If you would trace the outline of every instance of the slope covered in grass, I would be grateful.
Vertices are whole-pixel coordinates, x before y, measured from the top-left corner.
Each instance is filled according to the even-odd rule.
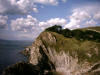
[[[42,40],[42,41],[48,49],[48,47],[51,47],[53,48],[58,52],[62,51],[60,50],[67,52],[69,52],[71,56],[75,57],[76,53],[78,57],[79,58],[79,62],[82,61],[94,62],[92,63],[99,61],[100,59],[100,43],[92,41],[87,40],[83,41],[77,40],[77,39],[73,37],[71,38],[65,37],[62,35],[55,32],[45,31],[47,32],[43,32],[38,38]],[[48,39],[46,35],[47,35],[50,34],[56,39],[55,43],[54,41],[49,41],[49,37]]]
[[[94,26],[96,27],[92,27],[82,28],[82,30],[87,30],[88,29],[95,30],[100,32],[100,26]]]

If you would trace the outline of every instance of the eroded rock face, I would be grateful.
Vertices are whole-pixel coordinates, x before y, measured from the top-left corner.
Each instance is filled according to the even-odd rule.
[[[44,74],[49,74],[50,72],[50,75],[56,74],[60,75],[58,74],[65,75],[99,75],[100,71],[100,69],[99,69],[100,67],[96,67],[96,66],[100,65],[100,62],[94,63],[91,62],[91,63],[86,60],[88,59],[81,61],[83,62],[79,62],[79,58],[77,57],[79,57],[77,52],[71,52],[75,55],[73,57],[70,53],[70,52],[67,51],[66,53],[63,49],[58,48],[61,50],[58,53],[55,47],[57,45],[55,44],[59,44],[59,43],[56,42],[58,41],[58,40],[55,34],[54,36],[53,33],[47,32],[45,32],[41,34],[36,40],[30,48],[30,56],[29,60],[30,58],[29,62],[34,65],[38,65],[40,66],[43,73]],[[95,48],[94,51],[94,53],[98,55],[98,48]],[[86,53],[87,56],[92,57],[92,54]],[[61,45],[62,45],[64,44],[60,44]],[[96,65],[97,63],[98,65]]]
[[[37,39],[33,44],[30,48],[29,46],[30,52],[29,62],[34,65],[38,65],[40,67],[43,74],[46,74],[51,71],[51,72],[55,70],[55,68],[54,63],[50,60],[49,55],[48,49],[43,42],[40,37],[38,38]],[[48,39],[44,37],[43,39],[46,39],[52,42],[54,42],[52,37],[48,32],[47,35],[48,36],[50,37]]]
[[[100,43],[95,42],[86,40],[87,41],[80,41],[72,37],[67,38],[60,34],[53,32],[44,32],[40,34],[40,35],[34,42],[31,47],[26,48],[26,52],[27,52],[29,58],[29,62],[34,68],[31,67],[32,71],[31,73],[34,74],[36,73],[36,75],[100,75]],[[3,75],[7,75],[7,74],[9,70],[5,70],[3,74]],[[13,74],[11,75],[15,75],[17,74]]]
[[[45,43],[42,41],[44,40],[49,42],[56,43],[56,40],[54,36],[52,36],[48,31],[47,33],[43,33],[45,34],[43,35],[38,38],[37,39],[29,49],[30,49],[30,56],[29,60],[30,58],[30,63],[34,64],[34,65],[38,64],[38,61],[42,59],[43,56],[41,52],[40,48],[43,50],[44,54],[48,55],[46,56],[49,57],[49,52],[48,51],[49,47],[47,48]],[[42,36],[46,36],[47,37],[42,37]]]

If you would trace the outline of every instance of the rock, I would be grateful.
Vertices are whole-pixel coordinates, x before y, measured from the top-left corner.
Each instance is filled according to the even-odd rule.
[[[80,40],[81,37],[78,34],[75,38],[74,36],[69,38],[70,37],[66,37],[60,33],[48,31],[43,31],[39,36],[30,47],[26,48],[26,50],[24,51],[29,58],[29,63],[21,63],[17,64],[12,67],[7,68],[3,73],[3,75],[21,75],[25,74],[32,75],[30,74],[37,75],[100,75],[100,42],[90,39],[88,40],[86,37],[84,40]],[[95,33],[99,34],[99,33],[92,31]],[[83,34],[79,34],[82,36],[83,36]],[[92,32],[91,30],[91,34],[92,36]],[[80,29],[78,32],[81,31]],[[93,35],[95,35],[94,33]],[[31,67],[30,65],[31,63]],[[17,66],[17,70],[16,68]],[[80,39],[77,39],[78,38]]]
[[[53,69],[55,72],[56,73],[60,73],[64,75],[83,75],[88,74],[88,75],[91,73],[88,73],[91,68],[92,70],[93,65],[98,62],[99,62],[99,57],[100,53],[98,53],[100,50],[99,48],[100,44],[100,43],[98,43],[91,41],[86,41],[80,42],[82,41],[72,38],[67,38],[60,34],[53,32],[45,31],[47,32],[42,32],[39,37],[38,37],[30,48],[30,55],[29,60],[30,58],[29,62],[34,65],[38,64],[42,69],[44,71],[42,71],[45,75],[45,71],[46,71],[48,75],[50,73],[52,75],[51,72]],[[98,50],[96,51],[95,52],[95,47]],[[91,58],[89,55],[87,54],[91,54]],[[89,46],[90,44],[91,46],[91,47]]]

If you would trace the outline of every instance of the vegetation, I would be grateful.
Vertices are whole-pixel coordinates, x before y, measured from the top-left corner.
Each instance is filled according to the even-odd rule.
[[[60,33],[62,29],[62,27],[58,25],[56,25],[51,27],[50,27],[46,29],[46,31],[50,31]]]
[[[100,33],[98,32],[86,29],[78,29],[72,30],[66,29],[62,29],[62,27],[60,26],[55,25],[55,26],[48,28],[43,32],[40,35],[37,39],[41,40],[46,49],[51,48],[51,50],[57,50],[55,51],[59,53],[59,52],[63,51],[70,54],[71,56],[75,58],[77,54],[78,61],[79,63],[83,63],[85,61],[89,62],[90,64],[99,62],[100,60]],[[41,54],[43,58],[40,58],[42,59],[37,61],[40,62],[36,65],[34,65],[27,63],[23,62],[17,63],[16,64],[9,67],[4,70],[2,75],[59,75],[55,70],[55,66],[49,59],[45,52],[43,50],[42,44],[40,47],[39,45],[39,51]],[[91,69],[96,69],[98,67],[98,63],[96,66]],[[26,55],[29,54],[27,50],[26,53],[25,51]],[[48,71],[46,74],[45,71]]]
[[[54,25],[56,26],[53,26],[49,28],[46,29],[46,31],[50,31],[55,32],[61,34],[65,37],[70,38],[74,37],[75,38],[78,40],[82,41],[85,40],[90,40],[98,42],[100,42],[100,33],[93,30],[79,29],[72,30],[66,29],[62,29],[62,27],[60,26]],[[99,31],[99,28],[95,28],[98,29]],[[92,29],[93,29],[93,28],[92,27]]]
[[[39,36],[38,39],[41,39],[43,43],[45,46],[45,47],[50,48],[48,47],[55,49],[58,53],[62,50],[66,52],[67,54],[69,52],[71,56],[75,57],[76,53],[78,58],[79,58],[79,62],[86,61],[94,63],[99,61],[100,59],[100,43],[93,41],[86,40],[82,41],[78,40],[74,37],[70,38],[67,38],[62,35],[59,34],[55,32],[49,32],[51,31],[47,32],[43,32],[42,35]],[[52,37],[56,38],[56,42],[53,41],[53,42],[48,39],[50,38],[45,37],[49,34],[48,33],[52,35]]]
[[[98,62],[100,59],[100,33],[90,30],[75,29],[75,30],[64,29],[60,29],[60,31],[59,33],[57,28],[57,31],[55,27],[56,27],[58,26],[54,26],[52,27],[56,30],[53,31],[51,26],[49,30],[49,28],[44,31],[39,37],[42,41],[44,45],[48,48],[49,47],[54,49],[58,52],[60,52],[62,50],[66,52],[69,52],[71,56],[75,57],[75,54],[79,55],[77,57],[79,58],[79,62],[82,61],[86,61],[94,63],[94,62]],[[56,40],[56,45],[54,41],[53,42],[49,41],[51,39],[47,38],[48,33],[52,35],[52,38],[53,36]]]
[[[23,62],[18,62],[20,63],[17,63],[9,67],[4,70],[2,75],[39,75],[40,74],[40,70],[38,66],[34,66],[31,64]]]
[[[82,30],[86,30],[90,29],[93,30],[100,31],[100,26],[94,26],[96,27],[91,27],[83,28],[79,28]]]

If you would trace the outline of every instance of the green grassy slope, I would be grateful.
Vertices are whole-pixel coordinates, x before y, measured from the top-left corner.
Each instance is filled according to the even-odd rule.
[[[82,28],[82,30],[92,29],[93,30],[100,31],[100,26],[94,26],[96,27],[92,27]]]
[[[93,63],[98,62],[100,59],[100,43],[98,42],[93,41],[91,40],[87,40],[81,41],[73,37],[71,38],[65,37],[62,35],[58,33],[49,31],[45,31],[42,33],[41,34],[38,38],[42,40],[42,41],[45,45],[47,48],[49,48],[47,47],[53,48],[58,52],[62,51],[60,50],[67,52],[69,52],[71,56],[75,57],[77,53],[77,55],[78,59],[79,57],[79,62],[86,61]],[[47,34],[51,34],[52,36],[56,38],[56,43],[54,42],[52,42],[48,39]]]

